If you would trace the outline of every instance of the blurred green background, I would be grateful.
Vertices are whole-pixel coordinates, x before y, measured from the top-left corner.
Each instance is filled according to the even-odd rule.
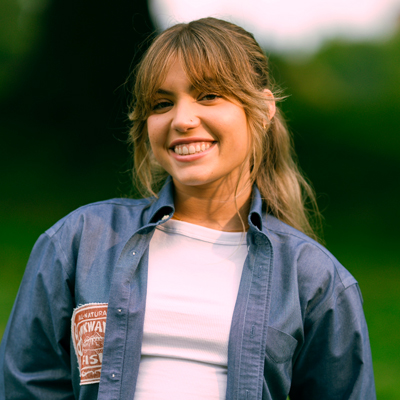
[[[145,1],[124,1],[113,3],[102,1],[2,0],[0,4],[0,130],[1,134],[0,155],[1,170],[0,223],[0,338],[3,333],[31,248],[39,235],[67,213],[86,203],[131,194],[129,170],[131,163],[126,145],[127,123],[126,112],[130,89],[123,85],[133,65],[146,46],[141,44],[154,29]],[[400,318],[399,213],[400,138],[399,134],[400,96],[400,30],[392,36],[379,42],[350,43],[338,40],[327,42],[318,53],[307,58],[270,56],[274,77],[289,96],[281,105],[293,133],[301,167],[314,184],[324,217],[324,228],[326,245],[359,281],[364,297],[364,308],[369,326],[378,397],[382,400],[400,398],[400,360]]]

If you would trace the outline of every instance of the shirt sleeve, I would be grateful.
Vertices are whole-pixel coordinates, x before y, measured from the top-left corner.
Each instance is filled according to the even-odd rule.
[[[0,347],[0,400],[7,399],[74,399],[71,380],[70,343],[70,323],[73,307],[73,284],[65,269],[66,259],[61,248],[47,234],[43,234],[34,246]]]
[[[305,339],[301,350],[294,364],[291,390],[290,395],[291,400],[335,399],[352,400],[376,400],[371,354],[368,333],[362,305],[362,299],[358,284],[354,283],[345,289],[334,300],[333,298],[325,305],[324,309],[312,317],[306,318],[304,329]]]

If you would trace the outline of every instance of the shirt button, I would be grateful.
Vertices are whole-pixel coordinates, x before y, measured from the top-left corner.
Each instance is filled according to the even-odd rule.
[[[122,309],[118,309],[118,312],[121,313],[122,311]]]
[[[165,215],[160,219],[163,221],[167,220],[170,216],[169,215]]]
[[[112,374],[112,378],[115,378],[115,374]]]
[[[134,251],[133,250],[132,255],[135,255],[137,253]]]

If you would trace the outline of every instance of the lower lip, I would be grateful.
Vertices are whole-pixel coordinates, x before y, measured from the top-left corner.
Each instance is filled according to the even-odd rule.
[[[193,154],[185,155],[181,155],[177,154],[174,150],[170,149],[171,154],[172,152],[172,157],[178,161],[183,162],[190,162],[195,161],[207,155],[215,147],[216,143],[213,143],[208,149],[202,152]]]

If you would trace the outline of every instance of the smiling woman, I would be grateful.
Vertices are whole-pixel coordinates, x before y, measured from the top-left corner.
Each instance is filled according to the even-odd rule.
[[[206,204],[192,204],[186,199],[185,204],[190,206],[186,218],[198,216],[198,223],[202,225],[201,221],[211,221],[213,212],[222,217],[222,204],[232,207],[226,216],[236,228],[243,228],[243,220],[247,219],[249,196],[249,188],[255,181],[264,200],[264,205],[271,214],[316,239],[316,235],[310,223],[310,213],[318,219],[319,215],[313,191],[299,171],[294,161],[294,153],[290,136],[283,119],[275,105],[275,99],[272,93],[273,85],[269,72],[267,59],[252,35],[241,28],[223,21],[207,18],[188,25],[179,24],[167,30],[156,39],[137,69],[132,112],[130,116],[133,122],[130,137],[134,147],[134,175],[137,184],[144,194],[154,195],[159,183],[155,178],[165,179],[164,171],[170,172],[155,155],[149,132],[145,128],[162,109],[166,120],[173,114],[177,114],[171,124],[184,124],[179,128],[188,130],[183,136],[193,136],[194,132],[207,131],[208,142],[213,135],[207,124],[198,118],[189,100],[187,105],[180,99],[164,98],[166,94],[173,95],[172,90],[165,90],[164,85],[174,86],[175,80],[179,78],[187,93],[191,91],[197,95],[195,104],[208,108],[208,114],[214,125],[225,124],[225,129],[232,130],[220,136],[221,142],[213,140],[217,145],[210,149],[214,155],[217,149],[221,158],[230,157],[228,164],[234,163],[236,153],[247,153],[241,164],[236,166],[236,174],[243,175],[240,181],[230,176],[218,193],[214,192],[217,182],[207,191],[203,190],[198,194],[205,199]],[[216,208],[210,215],[210,192],[215,201],[224,190],[230,197],[230,201],[223,195],[214,203]],[[211,170],[215,165],[207,161],[207,169]],[[199,216],[199,210],[205,210],[207,216]],[[307,200],[312,212],[304,206]],[[158,174],[160,163],[164,168]],[[209,225],[217,228],[218,222]],[[247,184],[247,194],[242,191]],[[243,140],[249,142],[243,148]],[[242,113],[242,122],[237,121]],[[234,143],[239,137],[241,143]],[[236,193],[235,202],[231,196]],[[200,126],[195,129],[196,122]]]
[[[217,229],[230,230],[241,230],[242,226],[232,219],[236,212],[229,200],[237,187],[236,201],[240,210],[250,197],[251,190],[249,157],[250,149],[250,139],[245,111],[241,105],[219,95],[205,93],[191,85],[178,60],[170,66],[165,80],[156,95],[153,109],[147,120],[147,130],[152,151],[157,161],[172,177],[176,193],[176,207],[175,218],[183,218],[187,221]],[[224,202],[224,206],[217,202],[217,207],[212,207],[208,200],[211,196]],[[203,203],[206,201],[208,206],[197,208],[199,200]],[[191,207],[197,207],[196,213],[191,212]],[[218,211],[218,219],[213,219]],[[187,198],[185,202],[180,199]]]
[[[314,235],[304,203],[315,203],[312,191],[296,167],[289,133],[276,106],[266,58],[251,34],[235,25],[212,17],[171,27],[155,39],[137,69],[132,107],[130,139],[134,147],[135,174],[142,189],[153,196],[142,199],[114,199],[82,207],[60,221],[40,237],[32,253],[0,350],[0,398],[103,399],[226,399],[291,400],[308,399],[375,399],[371,354],[359,287],[354,278],[326,249],[307,235]],[[156,194],[155,169],[164,171],[164,187]]]

